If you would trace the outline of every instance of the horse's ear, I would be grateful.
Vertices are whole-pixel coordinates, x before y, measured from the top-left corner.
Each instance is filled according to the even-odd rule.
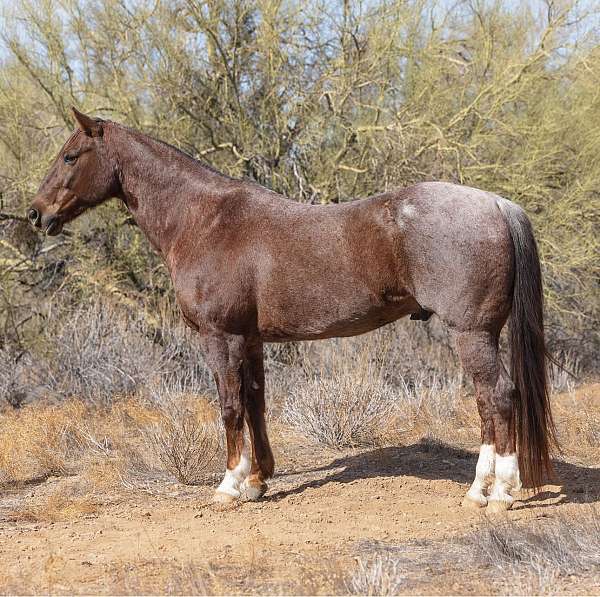
[[[103,132],[102,125],[103,121],[100,119],[95,119],[79,111],[75,107],[71,107],[74,117],[80,128],[86,135],[93,137],[102,136]]]

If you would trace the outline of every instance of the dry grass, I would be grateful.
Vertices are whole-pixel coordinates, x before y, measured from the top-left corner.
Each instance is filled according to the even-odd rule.
[[[384,595],[426,593],[438,594],[440,585],[459,594],[470,594],[485,587],[486,593],[504,595],[526,595],[571,594],[574,587],[597,587],[600,577],[600,512],[591,506],[585,509],[532,520],[512,520],[508,518],[482,518],[472,532],[450,539],[438,540],[433,536],[429,539],[398,544],[366,541],[359,545],[355,568],[345,576],[345,593],[365,595]],[[444,582],[439,576],[443,570]]]
[[[50,523],[71,521],[78,518],[94,516],[99,512],[99,506],[97,501],[91,494],[73,495],[73,491],[69,488],[62,487],[55,490],[43,499],[34,503],[28,503],[21,508],[10,511],[7,516],[8,521],[17,523],[30,522],[39,522]]]
[[[18,410],[6,409],[0,413],[0,481],[5,485],[16,485],[53,476],[81,475],[92,488],[104,488],[158,475],[169,475],[189,481],[209,464],[220,446],[215,425],[216,410],[208,401],[192,396],[182,396],[177,410],[166,411],[163,407],[145,400],[133,398],[118,400],[108,407],[99,407],[76,400],[68,400],[53,406],[33,404]],[[172,460],[176,457],[180,472],[175,471]],[[202,444],[195,444],[195,440],[203,440]]]
[[[555,397],[553,404],[553,412],[557,425],[558,437],[563,455],[568,458],[594,464],[600,462],[600,386],[596,384],[587,384],[571,391]]]
[[[194,338],[172,311],[165,308],[160,327],[142,310],[128,310],[109,301],[99,300],[70,310],[48,301],[44,306],[47,323],[36,337],[36,345],[28,350],[22,351],[0,346],[0,397],[15,407],[40,399],[60,400],[73,397],[102,406],[124,396],[152,394],[157,386],[169,386],[178,393],[202,393],[212,386],[212,378],[204,364]]]
[[[228,594],[234,592],[249,594],[310,594],[314,593],[384,595],[438,591],[488,587],[490,594],[537,594],[567,592],[573,576],[579,588],[600,578],[600,517],[597,510],[574,505],[556,510],[540,510],[534,519],[523,510],[510,513],[520,519],[472,519],[477,526],[470,533],[439,540],[434,529],[428,539],[395,546],[374,541],[333,548],[324,559],[321,547],[302,552],[303,562],[284,581],[270,582],[282,567],[269,569],[273,562],[257,558],[251,545],[232,565],[226,553],[191,559],[160,551],[126,559],[114,559],[101,568],[88,568],[96,590],[119,594]],[[150,485],[164,496],[171,491],[173,476],[149,437],[156,432],[168,438],[174,424],[215,425],[219,413],[208,399],[158,392],[153,400],[137,398],[119,399],[104,407],[68,400],[53,406],[33,404],[18,410],[6,409],[0,413],[0,454],[6,463],[6,451],[13,455],[12,467],[2,468],[6,497],[2,518],[19,533],[32,526],[48,530],[52,523],[105,524],[103,509],[114,506],[115,519],[129,516],[125,508],[154,503],[155,495],[140,500],[140,490]],[[420,413],[417,422],[408,421],[399,439],[436,434],[479,442],[475,429],[460,430],[465,412],[476,415],[473,403],[470,412],[449,384],[447,397],[436,397],[432,388],[416,384],[397,394],[406,413]],[[556,399],[559,428],[568,446],[575,446],[595,465],[599,447],[583,446],[580,440],[583,427],[571,429],[572,422],[586,423],[589,434],[598,433],[598,386],[588,386]],[[38,556],[46,570],[44,584],[36,584],[13,569],[7,581],[0,580],[0,592],[85,592],[84,585],[66,585],[62,560],[69,547],[65,541],[63,555],[41,547]],[[70,476],[60,479],[51,478],[32,492],[12,490],[43,472]],[[370,357],[365,360],[365,372],[379,361]],[[283,434],[278,443],[289,441],[289,427]],[[346,366],[344,375],[351,380],[355,373]],[[276,501],[259,506],[266,509],[279,505]],[[46,432],[48,439],[46,450],[40,440]],[[202,469],[195,479],[201,479],[207,469]],[[435,575],[444,569],[444,581]],[[190,516],[202,513],[189,508]],[[175,496],[173,508],[180,507]],[[328,376],[336,369],[325,369]],[[341,492],[349,487],[340,483]],[[101,516],[99,521],[84,520]],[[438,450],[434,442],[428,449]]]
[[[87,407],[79,401],[74,400],[59,406],[47,406],[37,405],[14,411],[6,410],[0,416],[0,479],[4,482],[18,482],[37,477],[62,476],[72,472],[76,461],[81,455],[81,423],[85,418]]]
[[[347,582],[347,592],[352,595],[383,596],[390,596],[397,595],[406,581],[402,571],[402,562],[391,553],[357,557],[357,568]]]
[[[464,541],[469,559],[483,564],[491,570],[503,572],[496,577],[503,582],[503,589],[510,593],[547,594],[555,593],[557,579],[572,576],[600,575],[600,514],[593,506],[576,516],[559,515],[555,518],[541,520],[533,525],[529,522],[517,522],[509,520],[501,522],[486,522]]]
[[[113,567],[108,573],[107,591],[112,594],[128,594],[147,595],[152,594],[197,595],[212,595],[223,594],[219,589],[224,585],[208,566],[202,567],[189,562],[176,562],[161,560],[148,560],[142,561],[123,562],[121,565]]]

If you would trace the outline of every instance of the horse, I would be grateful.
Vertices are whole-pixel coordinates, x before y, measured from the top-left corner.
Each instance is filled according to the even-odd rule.
[[[48,235],[59,235],[63,225],[110,198],[120,199],[168,268],[183,321],[198,334],[200,348],[216,382],[226,439],[226,470],[214,496],[215,501],[257,500],[264,496],[275,468],[265,420],[265,381],[263,353],[264,343],[313,340],[362,334],[406,316],[423,320],[435,313],[449,329],[464,371],[473,378],[481,424],[481,442],[474,480],[461,504],[494,512],[510,509],[522,479],[537,490],[552,471],[550,455],[557,442],[548,395],[541,267],[531,224],[523,208],[497,194],[447,182],[425,182],[338,204],[314,205],[293,201],[250,180],[230,178],[175,147],[113,121],[92,117],[72,108],[77,126],[57,155],[26,214],[31,224]],[[499,356],[499,335],[509,319],[510,375]]]

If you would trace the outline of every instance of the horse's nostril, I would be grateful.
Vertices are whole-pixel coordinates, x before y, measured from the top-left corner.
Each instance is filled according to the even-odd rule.
[[[40,214],[38,210],[34,208],[31,208],[28,212],[27,216],[29,221],[32,225],[36,226],[40,218]]]

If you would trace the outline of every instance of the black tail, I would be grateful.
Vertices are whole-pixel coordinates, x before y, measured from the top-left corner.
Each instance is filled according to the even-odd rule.
[[[514,247],[514,282],[512,307],[509,330],[511,350],[511,376],[516,387],[515,425],[520,472],[524,482],[535,489],[543,484],[545,476],[553,473],[550,458],[551,449],[557,447],[556,434],[549,401],[546,365],[546,351],[544,335],[542,278],[538,253],[530,221],[522,209],[510,201],[502,199],[497,202],[508,226]]]

